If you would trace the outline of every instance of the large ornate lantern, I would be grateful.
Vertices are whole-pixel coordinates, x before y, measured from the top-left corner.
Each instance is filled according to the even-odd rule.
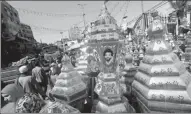
[[[110,14],[107,10],[106,6],[104,4],[104,8],[102,10],[98,20],[96,22],[95,27],[92,27],[91,35],[92,37],[89,41],[88,45],[93,48],[93,50],[98,54],[94,55],[94,56],[98,63],[100,72],[98,75],[96,84],[95,88],[95,92],[99,95],[99,100],[95,107],[96,107],[96,112],[101,113],[131,112],[132,112],[131,107],[128,103],[127,99],[126,98],[122,96],[122,89],[120,85],[119,78],[120,78],[116,71],[116,70],[118,66],[118,61],[116,60],[118,56],[119,48],[120,50],[121,45],[119,41],[120,35],[118,32],[118,27],[116,23],[116,21]]]
[[[186,70],[184,65],[173,51],[170,45],[167,41],[165,41],[164,35],[166,31],[166,29],[159,19],[155,18],[153,22],[149,27],[148,30],[148,34],[151,40],[148,47],[146,51],[146,53],[138,69],[138,73],[135,75],[135,79],[132,84],[133,90],[132,88],[133,93],[136,97],[141,110],[141,112],[145,112],[150,113],[155,112],[166,113],[164,112],[177,113],[181,113],[185,112],[190,113],[191,111],[191,74]]]

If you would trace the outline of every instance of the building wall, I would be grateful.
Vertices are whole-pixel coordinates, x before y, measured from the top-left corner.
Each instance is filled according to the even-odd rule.
[[[19,31],[20,27],[20,20],[19,16],[18,11],[9,4],[7,2],[3,1],[1,3],[1,15],[2,21],[1,19],[2,25],[2,38],[4,38],[6,40],[10,39],[14,40],[15,38],[15,37]]]
[[[63,47],[63,45],[61,41],[58,41],[54,44],[57,46],[62,49]]]
[[[77,27],[72,27],[69,31],[69,37],[71,40],[75,40],[80,38],[81,36],[81,30]]]
[[[17,34],[17,39],[19,39],[19,42],[23,42],[19,44],[22,45],[24,45],[24,52],[28,52],[27,51],[29,52],[33,50],[36,46],[36,42],[37,43],[35,39],[34,38],[32,30],[30,26],[26,24],[22,23],[20,25],[20,29],[18,35]]]
[[[23,39],[29,42],[35,43],[36,41],[34,38],[32,30],[30,26],[22,23],[20,25],[21,27],[19,32],[18,37]]]

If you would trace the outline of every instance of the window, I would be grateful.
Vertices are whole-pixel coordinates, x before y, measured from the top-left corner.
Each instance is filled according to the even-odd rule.
[[[14,14],[10,13],[11,16],[14,16],[12,15]]]
[[[3,33],[2,36],[4,37],[8,37],[10,36],[6,33]]]
[[[4,23],[2,23],[2,28],[5,29],[6,29],[6,24]]]
[[[14,19],[12,18],[9,19],[13,22],[14,22]]]
[[[112,31],[113,31],[113,28],[111,28],[107,30]]]
[[[16,44],[17,48],[20,48],[20,45],[18,44]]]
[[[7,7],[4,7],[4,9],[7,13],[8,12]]]
[[[101,37],[106,37],[106,35],[101,35]]]
[[[105,29],[101,29],[101,31],[107,31]]]
[[[109,36],[114,36],[114,34],[109,34]]]
[[[15,26],[12,26],[12,30],[15,30]]]
[[[18,17],[17,13],[14,13],[15,17]]]
[[[20,24],[19,21],[16,21],[17,24]]]

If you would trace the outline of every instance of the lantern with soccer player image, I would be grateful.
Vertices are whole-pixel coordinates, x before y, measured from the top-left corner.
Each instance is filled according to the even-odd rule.
[[[98,54],[99,62],[99,66],[100,72],[96,78],[96,85],[94,90],[99,97],[98,98],[95,102],[93,108],[95,113],[115,113],[120,112],[118,113],[130,112],[134,112],[134,109],[129,105],[128,101],[123,95],[122,86],[121,88],[120,82],[120,78],[121,78],[117,72],[118,63],[117,59],[117,55],[120,49],[121,45],[120,41],[119,43],[119,38],[120,36],[118,31],[119,31],[116,21],[110,14],[107,10],[105,4],[97,21],[96,20],[97,24],[92,28],[91,35],[91,39],[89,39],[89,43],[88,44],[89,46],[94,48]]]

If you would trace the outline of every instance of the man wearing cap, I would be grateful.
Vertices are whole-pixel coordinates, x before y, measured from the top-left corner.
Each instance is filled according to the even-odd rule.
[[[19,72],[22,74],[16,79],[15,83],[23,88],[25,94],[26,93],[39,93],[42,97],[46,97],[46,96],[43,92],[43,91],[40,86],[37,82],[36,79],[29,75],[28,74],[28,68],[25,64],[23,67],[22,65],[19,69]]]
[[[21,66],[19,69],[19,71],[21,75],[16,79],[16,83],[21,86],[22,86],[23,89],[25,93],[29,93],[34,92],[33,88],[32,87],[31,80],[31,76],[28,75],[28,67],[26,66]]]

